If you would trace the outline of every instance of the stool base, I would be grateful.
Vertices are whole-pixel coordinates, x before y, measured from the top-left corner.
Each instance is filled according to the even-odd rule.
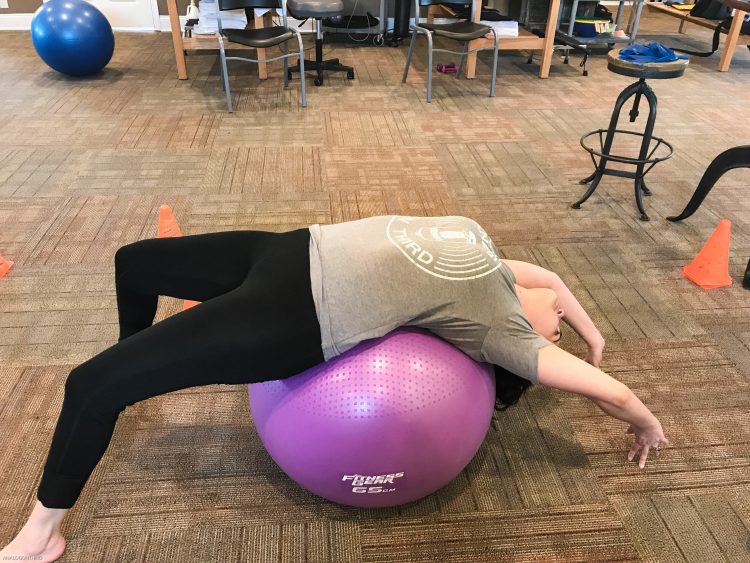
[[[589,176],[581,180],[581,184],[590,184],[587,190],[581,198],[570,206],[577,210],[591,196],[598,186],[603,176],[609,175],[634,179],[634,188],[636,204],[642,221],[648,221],[649,218],[644,208],[642,196],[652,193],[645,183],[644,176],[656,163],[670,157],[671,153],[665,158],[652,158],[657,148],[663,143],[671,149],[670,145],[661,139],[652,136],[656,117],[657,99],[655,94],[643,78],[626,87],[617,98],[608,129],[594,131],[581,137],[581,144],[590,154],[596,170]],[[616,129],[622,108],[631,97],[635,97],[633,106],[629,113],[630,122],[634,122],[639,114],[639,107],[641,96],[645,98],[650,109],[643,134]],[[641,147],[637,158],[620,157],[611,153],[615,133],[623,133],[642,137]],[[586,138],[599,133],[602,148],[600,153],[590,149],[584,142]],[[635,166],[635,173],[606,167],[609,161],[618,162]],[[657,146],[651,149],[652,138],[658,141]],[[606,131],[606,136],[602,142],[601,137]],[[600,157],[598,163],[594,156]]]
[[[313,81],[315,86],[321,86],[323,83],[323,71],[343,72],[347,72],[347,77],[350,81],[355,78],[354,69],[348,66],[340,64],[339,59],[335,59],[323,60],[323,38],[322,23],[320,19],[316,19],[316,35],[315,46],[316,56],[315,60],[304,60],[305,71],[316,71],[317,74]],[[292,73],[300,71],[299,64],[288,68],[288,79],[291,79]]]

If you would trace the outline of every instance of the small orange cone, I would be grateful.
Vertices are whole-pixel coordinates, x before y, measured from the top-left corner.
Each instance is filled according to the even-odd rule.
[[[728,219],[723,219],[691,263],[683,268],[683,274],[686,278],[705,289],[717,288],[732,285],[732,279],[728,272],[730,239],[731,223]]]
[[[159,209],[159,214],[157,230],[157,238],[162,238],[181,237],[182,234],[172,210],[170,206],[166,205],[161,205]],[[197,301],[184,300],[183,307],[183,311],[201,303]]]
[[[159,209],[159,215],[157,231],[157,237],[160,238],[176,237],[183,236],[174,216],[173,212],[170,206],[166,205],[162,205]]]
[[[4,277],[12,267],[14,264],[12,261],[4,259],[1,255],[0,257],[0,278]]]

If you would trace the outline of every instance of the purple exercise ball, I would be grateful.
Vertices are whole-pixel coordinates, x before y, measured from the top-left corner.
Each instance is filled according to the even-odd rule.
[[[420,499],[443,487],[458,475],[474,456],[485,438],[493,413],[495,397],[494,373],[490,365],[477,363],[455,347],[425,331],[410,328],[397,330],[381,338],[364,342],[344,354],[291,378],[248,385],[250,408],[259,435],[268,452],[285,473],[305,489],[337,503],[362,507],[382,507],[399,505]]]

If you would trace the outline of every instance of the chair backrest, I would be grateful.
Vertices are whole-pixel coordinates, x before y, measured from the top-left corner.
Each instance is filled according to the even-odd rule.
[[[281,8],[282,25],[287,28],[287,15],[286,0],[216,0],[218,10],[216,15],[217,19],[219,32],[223,29],[221,16],[221,12],[226,10],[247,9],[252,9],[257,8],[261,9],[276,8]]]
[[[257,8],[261,9],[270,8],[282,8],[282,0],[216,0],[219,10],[228,10],[248,8]]]
[[[427,7],[431,5],[436,5],[441,4],[455,6],[471,6],[471,14],[470,19],[472,19],[478,4],[481,3],[477,0],[476,2],[472,2],[472,0],[414,0],[415,20],[418,25],[419,21],[420,7]]]
[[[470,0],[419,0],[420,6],[427,6],[435,4],[458,5],[464,5],[468,6],[472,5],[472,1]]]

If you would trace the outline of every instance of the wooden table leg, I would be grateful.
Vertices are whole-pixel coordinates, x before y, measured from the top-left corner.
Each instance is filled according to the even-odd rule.
[[[428,24],[430,24],[434,23],[435,16],[436,14],[439,10],[439,5],[429,5],[428,7],[426,20]]]
[[[476,75],[477,55],[479,54],[475,51],[468,54],[466,58],[465,75],[466,79],[474,79]],[[479,23],[481,16],[482,0],[473,0],[472,13],[473,13],[472,22]],[[469,49],[470,51],[476,48],[477,39],[469,42]]]
[[[477,56],[477,52],[469,53],[466,58],[465,74],[465,78],[470,79],[474,79],[476,75]],[[469,43],[469,48],[470,50],[474,48],[473,41]]]
[[[735,9],[733,19],[727,34],[718,68],[720,72],[724,72],[728,71],[736,46],[741,27],[744,20],[745,12],[741,10]]]
[[[551,64],[552,57],[554,50],[554,42],[560,6],[560,0],[552,0],[549,8],[547,24],[545,30],[544,44],[539,73],[539,78],[548,78]]]
[[[178,74],[178,79],[184,80],[188,78],[186,65],[185,54],[182,39],[182,33],[176,4],[176,0],[167,0],[167,5],[174,50],[176,63]]]

